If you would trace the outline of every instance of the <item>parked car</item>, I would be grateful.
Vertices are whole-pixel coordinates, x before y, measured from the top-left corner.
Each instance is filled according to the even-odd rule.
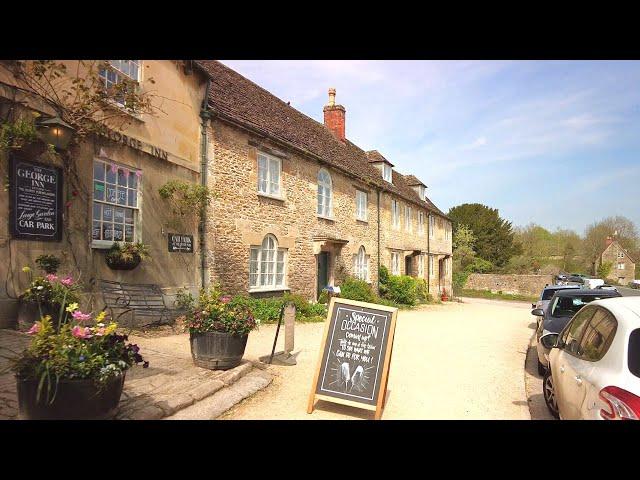
[[[561,290],[568,289],[576,289],[581,287],[577,285],[547,285],[543,289],[539,298],[536,303],[532,304],[532,308],[535,309],[539,308],[544,310],[548,305],[551,299],[556,292]],[[541,317],[537,317],[539,324]]]
[[[636,279],[629,283],[631,288],[640,289],[640,280]]]
[[[556,275],[555,280],[556,285],[560,285],[567,281],[568,277],[568,275],[566,274],[561,274],[563,273]]]
[[[583,284],[584,288],[593,289],[605,284],[604,280],[595,278],[584,278],[583,280]]]
[[[582,285],[584,284],[584,280],[583,276],[573,275],[573,274],[568,276],[566,280],[566,284],[575,284]]]
[[[543,385],[545,401],[549,410],[558,419],[604,419],[608,420],[627,419],[640,420],[640,297],[604,298],[590,303],[578,312],[560,334],[552,333],[543,336],[540,341],[550,350],[549,357],[550,368],[544,377]]]
[[[597,289],[593,290],[583,289],[566,289],[558,291],[555,293],[546,309],[541,309],[537,308],[532,310],[532,314],[536,316],[542,317],[536,330],[536,346],[538,358],[538,371],[540,375],[544,375],[548,366],[548,360],[546,356],[549,352],[549,349],[544,347],[540,341],[541,337],[549,333],[560,333],[575,314],[585,305],[593,301],[611,297],[621,297],[620,293],[616,291]]]
[[[616,287],[612,285],[607,284],[603,284],[598,286],[597,285],[596,289],[611,290],[613,290],[618,291]]]

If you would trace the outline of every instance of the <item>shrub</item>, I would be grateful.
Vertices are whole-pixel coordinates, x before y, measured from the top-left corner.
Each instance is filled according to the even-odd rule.
[[[375,303],[376,296],[371,287],[367,282],[351,277],[346,277],[344,281],[341,285],[341,298],[372,303]]]
[[[489,261],[485,260],[481,258],[475,258],[471,264],[467,266],[465,270],[472,273],[485,273],[490,272],[494,268],[493,264]]]
[[[253,313],[254,317],[263,323],[277,323],[279,319],[281,308],[285,303],[290,302],[294,304],[296,308],[296,320],[301,321],[322,321],[326,316],[327,310],[326,305],[318,303],[309,303],[304,297],[297,295],[286,294],[280,297],[256,298],[249,297],[245,295],[236,295],[230,302],[235,305],[241,305],[250,309]]]
[[[60,264],[60,259],[53,255],[44,254],[37,257],[35,261],[39,268],[48,274],[56,274]]]
[[[431,301],[429,298],[430,296],[427,283],[424,279],[417,278],[415,279],[417,303],[427,303]]]
[[[388,278],[387,290],[384,297],[397,303],[407,305],[415,305],[417,300],[416,283],[415,278],[408,276],[397,276],[393,275]]]

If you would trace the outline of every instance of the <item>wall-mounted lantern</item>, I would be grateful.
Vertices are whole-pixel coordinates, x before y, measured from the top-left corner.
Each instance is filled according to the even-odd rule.
[[[36,126],[42,138],[47,144],[51,144],[58,150],[66,150],[72,138],[75,129],[61,119],[61,118],[57,116],[36,122]]]

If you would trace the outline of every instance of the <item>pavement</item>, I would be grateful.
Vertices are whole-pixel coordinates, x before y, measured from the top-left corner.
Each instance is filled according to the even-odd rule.
[[[523,370],[532,330],[531,305],[527,302],[511,302],[469,298],[460,303],[450,302],[440,305],[431,305],[399,312],[388,387],[389,394],[382,419],[512,419],[527,420],[531,418]],[[373,419],[373,412],[317,400],[313,414],[305,413],[323,331],[324,324],[312,323],[295,325],[296,366],[269,366],[275,377],[270,387],[260,391],[229,410],[219,418],[226,419]],[[271,351],[275,330],[273,325],[264,325],[249,336],[245,358],[254,361]],[[280,341],[277,351],[283,349]]]

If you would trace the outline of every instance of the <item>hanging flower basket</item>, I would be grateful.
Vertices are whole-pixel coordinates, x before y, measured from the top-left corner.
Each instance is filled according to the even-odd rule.
[[[106,262],[109,267],[114,270],[130,270],[134,269],[141,263],[142,259],[139,255],[135,254],[129,259],[123,259],[122,257],[106,255]]]
[[[141,243],[133,243],[125,242],[121,244],[115,242],[108,251],[105,258],[107,264],[111,269],[118,270],[131,270],[135,268],[140,264],[142,260],[149,258],[148,247]]]

